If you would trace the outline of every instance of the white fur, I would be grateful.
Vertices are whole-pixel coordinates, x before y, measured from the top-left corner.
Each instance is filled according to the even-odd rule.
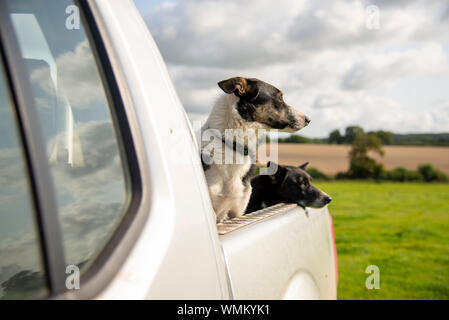
[[[249,200],[251,192],[251,184],[244,185],[242,179],[247,173],[251,166],[251,157],[238,154],[238,156],[243,158],[241,163],[225,164],[212,163],[205,173],[212,202],[216,215],[217,222],[223,221],[224,219],[236,217],[243,215]],[[207,121],[202,129],[202,133],[207,129],[217,129],[223,137],[226,129],[242,129],[248,139],[244,144],[251,145],[256,145],[250,142],[257,139],[257,130],[263,128],[268,128],[264,125],[256,122],[249,122],[243,119],[239,114],[236,107],[239,98],[232,94],[227,94],[220,97],[216,103]],[[225,159],[224,153],[235,154],[234,150],[222,142],[222,140],[217,138],[210,142],[202,142],[202,150],[206,145],[214,147],[214,159]],[[255,153],[256,149],[251,151]]]

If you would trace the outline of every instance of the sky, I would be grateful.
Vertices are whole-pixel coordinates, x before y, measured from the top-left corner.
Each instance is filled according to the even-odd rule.
[[[310,117],[313,122],[299,133],[309,137],[325,137],[334,129],[344,130],[348,125],[359,125],[368,130],[388,130],[398,133],[449,132],[449,0],[281,0],[218,1],[204,0],[134,0],[160,49],[180,98],[191,120],[205,120],[221,92],[216,82],[235,76],[255,77],[274,85],[283,91],[285,101]]]

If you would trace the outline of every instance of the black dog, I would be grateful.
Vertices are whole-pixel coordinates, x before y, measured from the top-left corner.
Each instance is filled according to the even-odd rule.
[[[245,213],[249,213],[280,203],[295,203],[304,208],[306,207],[319,208],[323,207],[333,199],[330,196],[312,185],[312,179],[305,169],[309,162],[297,167],[293,166],[281,166],[269,161],[266,165],[269,167],[274,165],[278,167],[276,173],[272,175],[258,175],[251,180],[252,190],[251,196],[247,207]]]

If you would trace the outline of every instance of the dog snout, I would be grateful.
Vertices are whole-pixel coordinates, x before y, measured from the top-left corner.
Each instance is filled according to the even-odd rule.
[[[311,119],[299,111],[294,108],[290,107],[290,123],[289,127],[293,133],[294,132],[297,131],[305,127],[310,123]]]
[[[297,130],[299,130],[307,126],[311,121],[311,119],[307,116],[299,112],[298,111],[298,116],[295,120],[295,124],[292,126]]]
[[[307,116],[306,115],[304,119],[305,125],[308,125],[311,121],[311,119]]]
[[[332,201],[332,197],[331,197],[327,195],[327,196],[324,197],[324,201],[326,205],[327,204],[331,202]]]

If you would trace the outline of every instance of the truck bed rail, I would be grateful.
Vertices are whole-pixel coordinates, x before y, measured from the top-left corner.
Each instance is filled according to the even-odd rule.
[[[269,207],[244,215],[240,217],[227,220],[217,224],[218,235],[225,235],[231,232],[261,220],[265,218],[273,216],[284,212],[288,210],[297,206],[296,204],[287,204],[282,203]]]

